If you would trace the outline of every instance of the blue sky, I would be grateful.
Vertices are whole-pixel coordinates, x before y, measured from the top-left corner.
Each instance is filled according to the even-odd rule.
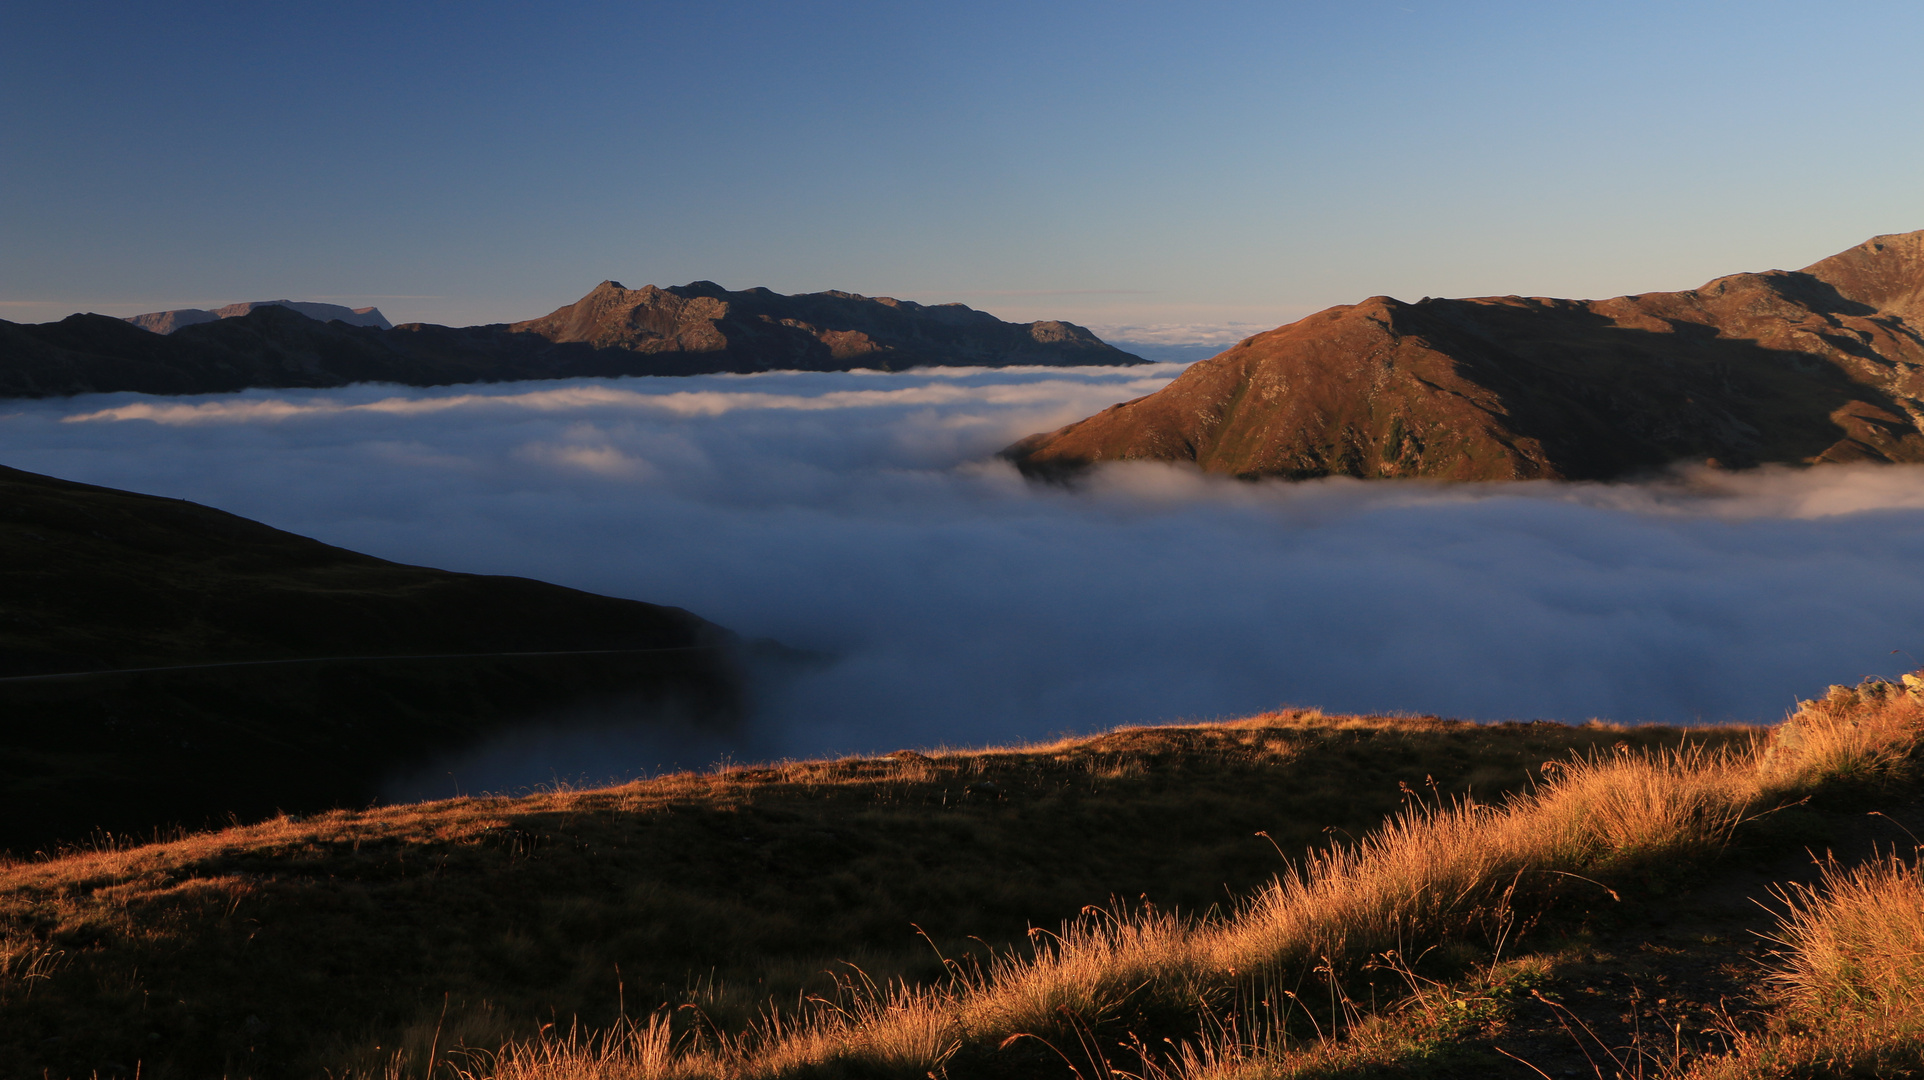
[[[1924,5],[1905,3],[1100,3],[10,4],[0,10],[0,317],[22,321],[282,297],[380,305],[391,317],[460,323],[534,317],[608,279],[669,285],[699,278],[793,292],[826,288],[968,303],[1013,318],[1064,317],[1097,326],[1272,324],[1367,295],[1606,294],[1692,286],[1724,271],[1800,266],[1877,233],[1924,228]]]

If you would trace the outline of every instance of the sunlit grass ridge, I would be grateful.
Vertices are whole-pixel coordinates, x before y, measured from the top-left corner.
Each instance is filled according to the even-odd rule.
[[[720,1040],[690,1037],[671,1048],[663,1026],[638,1027],[625,1039],[511,1044],[474,1071],[505,1077],[749,1077],[835,1073],[922,1076],[994,1053],[1020,1052],[1027,1035],[1081,1070],[1108,1068],[1090,1048],[1092,1031],[1144,1041],[1194,1039],[1251,984],[1282,988],[1314,1018],[1313,993],[1334,994],[1341,978],[1383,957],[1407,957],[1471,934],[1499,944],[1514,922],[1573,890],[1606,890],[1623,875],[1716,855],[1748,819],[1831,786],[1877,782],[1908,768],[1923,715],[1913,679],[1908,687],[1872,682],[1807,703],[1765,743],[1738,750],[1597,753],[1549,766],[1535,789],[1495,804],[1411,795],[1404,809],[1376,832],[1304,857],[1227,916],[1195,919],[1143,908],[1096,911],[1036,940],[1032,950],[957,969],[947,986],[875,990],[850,1004],[769,1020],[745,1033]],[[1917,889],[1916,873],[1896,863],[1856,875],[1834,875],[1826,892],[1802,892],[1786,934],[1795,960],[1785,977],[1805,1009],[1847,1007],[1890,1013],[1893,993],[1910,1009],[1924,973],[1904,937],[1924,926],[1907,897],[1877,906],[1858,898]],[[1265,1076],[1290,1071],[1289,1063],[1237,1045],[1191,1043],[1187,1050],[1145,1051],[1142,1068]],[[1852,935],[1907,943],[1869,953]],[[1885,957],[1874,970],[1838,959],[1860,955]],[[1849,927],[1837,920],[1844,909],[1866,913]],[[1341,1020],[1333,1005],[1322,1023]]]
[[[1474,792],[1486,800],[1528,787],[1541,764],[1613,746],[1746,745],[1758,729],[1479,724],[1428,717],[1344,717],[1293,709],[1234,721],[1126,729],[1032,745],[718,767],[608,788],[331,811],[146,842],[100,837],[73,850],[0,864],[0,947],[22,959],[0,977],[0,1077],[86,1076],[104,1061],[143,1062],[143,1076],[381,1074],[397,1052],[417,1076],[427,1060],[529,1037],[545,1021],[602,1032],[669,1005],[679,1053],[745,1035],[759,1067],[772,1067],[776,1039],[761,1021],[780,1002],[782,1060],[840,1060],[835,1040],[893,1040],[888,1024],[853,1024],[823,1003],[854,1014],[887,996],[865,993],[862,980],[950,990],[956,975],[936,954],[960,960],[967,975],[1024,942],[1027,926],[1059,926],[1091,902],[1151,903],[1187,937],[1192,912],[1218,916],[1230,897],[1253,897],[1277,871],[1277,850],[1296,853],[1374,831],[1403,805],[1399,783],[1447,800]],[[931,1038],[973,1047],[950,1012],[924,1010],[907,1053]],[[1185,1024],[1194,1000],[1126,994],[1124,1001]],[[1048,1052],[1031,1039],[1001,1056]],[[1156,950],[1130,945],[1127,955],[1155,960]],[[837,991],[827,970],[854,981]]]

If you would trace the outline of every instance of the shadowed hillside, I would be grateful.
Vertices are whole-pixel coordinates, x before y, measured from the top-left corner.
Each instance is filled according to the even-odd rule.
[[[460,328],[418,323],[391,328],[319,321],[283,305],[256,306],[245,314],[170,327],[164,336],[107,316],[80,313],[55,323],[15,324],[0,320],[0,397],[40,397],[116,391],[168,394],[227,392],[253,387],[332,387],[358,382],[387,382],[421,386],[509,380],[803,370],[904,369],[919,366],[1110,365],[1146,362],[1106,344],[1082,327],[1053,320],[1015,325],[959,304],[926,305],[834,291],[790,296],[758,288],[734,293],[710,282],[633,290],[605,281],[580,300],[537,320]]]
[[[594,595],[527,579],[461,574],[385,562],[199,505],[0,469],[0,846],[26,847],[85,837],[94,828],[143,830],[160,825],[366,802],[381,776],[434,750],[463,745],[499,722],[548,712],[582,699],[673,702],[691,712],[725,719],[737,694],[727,632],[683,610]]]
[[[1254,337],[1190,369],[1164,389],[1049,433],[1030,436],[1004,451],[1028,474],[1057,477],[1105,460],[1191,461],[1208,471],[1246,477],[1418,477],[1470,481],[1546,478],[1607,480],[1692,460],[1739,468],[1765,463],[1924,462],[1924,232],[1882,237],[1799,271],[1731,275],[1691,291],[1584,301],[1513,297],[1403,302],[1385,296],[1337,307]]]

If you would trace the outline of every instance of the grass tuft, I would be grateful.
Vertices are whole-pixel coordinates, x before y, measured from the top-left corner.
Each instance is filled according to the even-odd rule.
[[[1779,1077],[1910,1077],[1924,1070],[1924,871],[1894,853],[1851,868],[1828,858],[1816,885],[1791,884],[1776,893],[1787,908],[1774,939],[1780,944],[1771,978],[1781,1002],[1769,1030],[1741,1040],[1732,1055],[1702,1063],[1691,1075],[1699,1080],[1761,1080]]]

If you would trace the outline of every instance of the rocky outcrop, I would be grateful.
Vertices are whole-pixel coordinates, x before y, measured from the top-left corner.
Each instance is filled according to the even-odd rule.
[[[1190,368],[1166,388],[1052,432],[1030,436],[1005,451],[1027,474],[1060,477],[1098,462],[1136,459],[1193,462],[1209,471],[1244,477],[1422,477],[1457,480],[1618,478],[1688,460],[1739,468],[1769,462],[1924,461],[1924,232],[1879,237],[1797,272],[1746,273],[1719,278],[1695,290],[1590,301],[1513,297],[1403,302],[1384,296],[1330,309],[1256,336]]]
[[[1084,328],[1063,322],[1009,323],[959,304],[931,305],[837,292],[787,296],[764,289],[730,292],[710,283],[631,290],[606,281],[581,300],[534,321],[459,328],[417,323],[388,328],[309,318],[298,303],[253,304],[250,311],[149,333],[125,320],[83,313],[45,325],[0,322],[0,397],[35,397],[117,391],[171,394],[226,392],[255,387],[323,387],[370,381],[420,385],[587,376],[675,375],[780,370],[904,369],[917,366],[1114,365],[1146,362],[1105,344]]]
[[[184,326],[243,316],[258,308],[271,306],[288,308],[319,321],[340,321],[351,325],[389,329],[392,325],[376,307],[351,308],[341,305],[283,300],[245,302],[227,305],[213,310],[191,308],[149,313],[125,318],[127,322],[156,333],[169,334]]]

